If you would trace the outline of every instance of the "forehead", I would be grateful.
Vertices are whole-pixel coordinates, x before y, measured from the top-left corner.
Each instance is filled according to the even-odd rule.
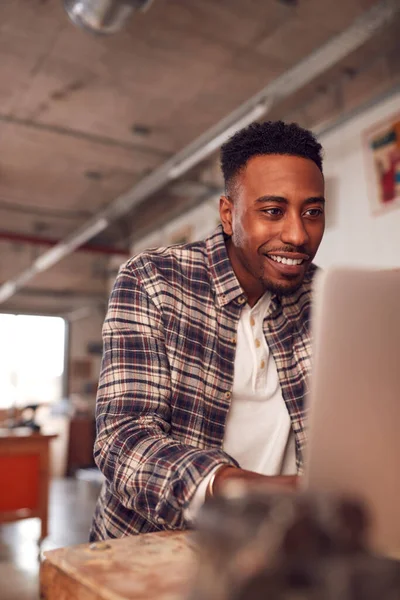
[[[294,194],[306,197],[324,196],[324,179],[320,170],[312,160],[294,156],[280,155],[262,155],[251,158],[244,169],[238,174],[237,183],[241,192],[246,196],[278,195],[290,199]]]

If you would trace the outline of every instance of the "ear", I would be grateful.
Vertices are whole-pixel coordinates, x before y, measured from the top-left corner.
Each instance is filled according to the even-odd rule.
[[[232,212],[233,208],[232,201],[228,196],[222,196],[220,198],[219,209],[220,217],[223,228],[224,233],[229,236],[233,235],[232,234]]]

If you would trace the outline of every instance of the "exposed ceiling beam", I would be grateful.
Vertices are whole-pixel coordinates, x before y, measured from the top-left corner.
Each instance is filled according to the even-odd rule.
[[[60,242],[57,240],[45,237],[0,230],[0,241],[8,241],[16,243],[46,246],[55,246]],[[118,255],[128,257],[130,251],[104,245],[84,244],[76,250],[109,255]]]
[[[140,144],[132,142],[126,142],[106,136],[99,135],[57,125],[43,123],[29,119],[20,118],[10,115],[0,114],[0,122],[9,123],[14,125],[51,133],[66,137],[70,137],[75,139],[87,141],[91,143],[108,147],[117,147],[128,150],[158,156],[165,159],[171,155],[167,152],[151,146],[146,143]]]
[[[301,88],[365,43],[381,28],[390,22],[400,10],[400,0],[382,0],[359,18],[346,30],[333,38],[312,54],[269,84],[193,142],[143,179],[129,191],[115,199],[109,206],[58,244],[39,257],[32,266],[15,278],[3,284],[0,288],[0,303],[7,300],[39,271],[46,269],[106,228],[111,222],[121,217],[145,199],[153,194],[175,177],[184,173],[183,164],[189,169],[212,153],[215,149],[216,140],[221,143],[238,128],[242,127],[249,118],[254,119],[259,118],[274,104]]]
[[[370,108],[388,99],[396,94],[400,93],[400,85],[396,84],[391,89],[370,98],[360,105],[342,113],[338,116],[321,122],[318,126],[313,129],[317,136],[322,136],[328,134],[349,121],[355,118]]]

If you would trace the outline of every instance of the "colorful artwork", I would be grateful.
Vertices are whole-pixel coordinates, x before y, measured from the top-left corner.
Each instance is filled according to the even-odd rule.
[[[373,213],[379,213],[395,207],[400,207],[400,113],[367,131],[365,135],[368,161],[367,167],[368,171],[371,175],[370,180],[370,193],[372,209]]]

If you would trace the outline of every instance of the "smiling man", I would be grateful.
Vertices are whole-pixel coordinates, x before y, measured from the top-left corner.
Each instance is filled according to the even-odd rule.
[[[122,266],[112,293],[103,330],[104,351],[97,403],[97,436],[94,456],[105,477],[91,530],[91,540],[165,529],[181,529],[191,525],[204,499],[218,492],[227,480],[295,488],[302,466],[306,427],[304,406],[311,356],[309,324],[312,280],[316,269],[312,263],[324,232],[324,184],[320,146],[311,133],[293,124],[257,122],[235,134],[221,149],[221,162],[226,188],[220,202],[221,225],[206,241],[143,252]]]

